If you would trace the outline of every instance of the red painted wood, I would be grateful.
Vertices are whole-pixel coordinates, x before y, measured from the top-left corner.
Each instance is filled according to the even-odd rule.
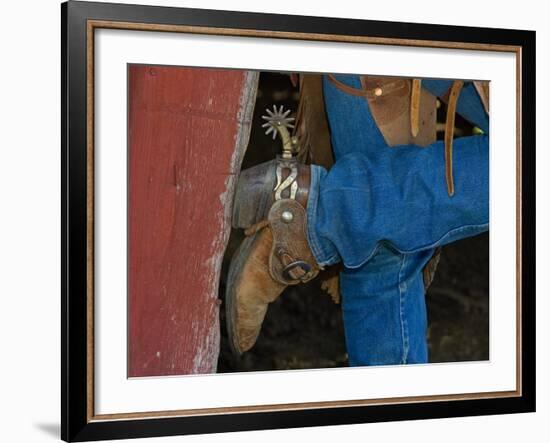
[[[251,108],[255,93],[257,74],[244,71],[134,65],[129,67],[129,220],[128,256],[129,328],[128,376],[133,377],[215,372],[219,347],[219,316],[218,283],[221,263],[228,236],[230,207],[233,188],[249,133]]]

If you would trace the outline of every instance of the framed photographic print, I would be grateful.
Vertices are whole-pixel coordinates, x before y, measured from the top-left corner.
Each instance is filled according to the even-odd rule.
[[[535,33],[524,31],[69,1],[62,8],[62,439],[76,441],[298,427],[535,411]]]

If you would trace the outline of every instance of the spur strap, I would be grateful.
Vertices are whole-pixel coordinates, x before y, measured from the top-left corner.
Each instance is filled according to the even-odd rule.
[[[269,261],[269,270],[273,279],[286,285],[306,282],[318,275],[319,269],[309,247],[307,240],[307,216],[305,208],[295,200],[289,198],[276,201],[270,210],[268,220],[273,235],[273,243]]]

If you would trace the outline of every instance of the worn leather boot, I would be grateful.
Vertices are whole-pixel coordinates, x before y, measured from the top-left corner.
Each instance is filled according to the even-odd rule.
[[[226,298],[226,315],[229,339],[232,348],[235,353],[240,354],[248,350],[255,344],[269,304],[275,300],[287,286],[309,281],[318,274],[319,268],[307,243],[307,220],[306,211],[310,182],[310,167],[299,163],[294,158],[288,159],[279,158],[256,166],[242,172],[237,186],[232,223],[234,228],[245,228],[246,237],[232,258],[229,271]]]

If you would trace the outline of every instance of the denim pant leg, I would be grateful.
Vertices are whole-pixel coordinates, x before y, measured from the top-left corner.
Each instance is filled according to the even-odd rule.
[[[425,148],[420,148],[413,145],[386,149],[386,156],[379,161],[371,161],[367,155],[360,153],[351,153],[339,159],[328,173],[321,168],[315,166],[308,205],[308,239],[316,258],[322,264],[330,264],[342,261],[347,268],[358,268],[371,259],[383,244],[387,244],[397,251],[408,254],[434,248],[451,242],[487,231],[489,219],[489,160],[488,137],[482,135],[455,139],[455,152],[453,156],[455,193],[452,197],[448,195],[445,180],[444,146],[442,142],[437,142]]]
[[[402,254],[384,245],[367,263],[356,269],[345,268],[341,274],[342,306],[344,319],[346,340],[350,366],[425,363],[428,359],[426,335],[427,329],[427,318],[422,269],[433,253],[430,250],[412,254]]]
[[[328,173],[320,168],[314,168],[311,198],[308,203],[308,239],[315,256],[320,263],[343,262],[345,268],[341,275],[342,300],[347,344],[350,363],[356,365],[419,363],[427,361],[424,292],[421,270],[435,247],[486,231],[488,227],[489,209],[487,136],[457,138],[455,145],[455,196],[448,197],[444,174],[444,148],[440,142],[425,148],[410,146],[393,149],[387,147],[388,161],[370,162],[367,156],[360,153],[351,153],[338,160]]]
[[[340,284],[346,344],[350,366],[381,365],[415,363],[424,363],[428,361],[427,342],[427,319],[422,269],[434,253],[430,248],[418,252],[402,253],[388,245],[381,243],[377,250],[367,262],[354,268],[345,266],[340,274]],[[313,249],[318,261],[329,264],[341,261],[341,255],[331,242],[316,242],[317,247]],[[346,210],[334,212],[334,218],[323,212],[325,220],[329,218],[335,222],[329,230],[333,230],[335,237],[345,238],[349,233],[337,230],[343,225],[337,220],[346,218]],[[311,215],[319,213],[314,208],[320,199],[313,194],[308,202],[309,221],[323,226],[323,222]],[[315,182],[327,173],[318,167],[313,169]],[[319,238],[314,234],[309,236],[310,244]],[[357,252],[355,248],[346,250],[351,254]],[[350,212],[360,209],[351,207]],[[310,234],[315,231],[309,228]]]
[[[358,269],[344,268],[341,274],[341,286],[344,323],[350,366],[423,362],[427,361],[426,324],[426,311],[422,275],[420,270],[432,254],[428,251],[417,254],[409,254],[407,258],[408,268],[403,268],[404,256],[389,248],[382,248],[373,260]],[[325,78],[325,95],[333,137],[332,142],[336,159],[358,152],[363,153],[374,159],[384,156],[388,147],[371,114],[365,99],[343,94]],[[360,87],[360,79],[355,76],[345,76],[338,79],[354,87]],[[330,256],[323,254],[327,262],[340,261],[340,256],[333,247]],[[314,171],[314,181],[323,171]],[[401,280],[408,282],[401,285]]]

